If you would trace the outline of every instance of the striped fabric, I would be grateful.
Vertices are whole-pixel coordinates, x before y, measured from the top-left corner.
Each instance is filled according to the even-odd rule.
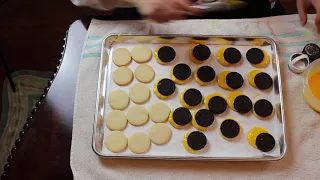
[[[103,39],[109,34],[125,33],[166,34],[192,34],[215,35],[237,35],[260,36],[267,36],[273,38],[278,44],[280,48],[280,56],[287,58],[291,56],[292,53],[297,52],[301,52],[302,48],[308,43],[313,43],[320,44],[320,37],[316,31],[316,29],[313,24],[315,17],[314,15],[309,15],[309,21],[305,27],[300,26],[298,15],[291,15],[289,16],[282,16],[258,19],[232,20],[194,20],[178,21],[164,24],[160,24],[144,21],[105,21],[93,20],[88,31],[87,40],[85,43],[82,59],[84,60],[92,58],[99,58],[101,54],[101,47]]]

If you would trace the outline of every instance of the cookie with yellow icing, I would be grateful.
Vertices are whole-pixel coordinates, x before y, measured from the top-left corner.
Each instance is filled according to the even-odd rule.
[[[166,99],[173,95],[176,89],[175,83],[170,79],[164,78],[162,79],[160,79],[154,86],[154,92],[156,96],[160,99]]]
[[[181,63],[176,65],[171,69],[170,74],[170,78],[177,84],[184,84],[188,82],[192,79],[192,71],[190,67],[187,64]]]
[[[231,109],[240,113],[240,114],[244,114],[247,113],[251,111],[253,107],[251,99],[247,96],[243,94],[244,93],[237,91],[233,91],[235,92],[231,92],[228,97],[228,104]]]
[[[220,94],[218,93],[214,93],[209,95],[204,99],[204,104],[205,104],[207,109],[208,109],[215,114],[221,114],[225,112],[227,108],[227,105],[228,107],[226,99]]]
[[[247,51],[246,56],[247,60],[252,64],[250,65],[257,67],[257,68],[261,68],[266,67],[269,63],[270,59],[268,54],[263,50],[259,48],[252,48]]]
[[[197,64],[200,64],[210,59],[211,55],[211,51],[209,47],[205,45],[201,44],[195,46],[190,49],[190,57],[193,62]]]
[[[228,66],[239,63],[242,58],[242,56],[239,50],[235,48],[231,47],[227,48],[228,47],[223,47],[218,50],[216,56],[219,63],[225,66]]]
[[[253,106],[254,114],[257,118],[262,119],[267,119],[271,117],[273,115],[274,111],[273,104],[272,106],[271,102],[265,99],[261,99],[256,102],[255,102]]]
[[[192,125],[197,129],[201,131],[204,131],[214,123],[214,113],[207,109],[201,109],[199,110],[194,112],[193,114]]]
[[[242,87],[244,82],[242,75],[236,72],[226,71],[222,71],[218,76],[218,85],[222,88],[228,90],[234,90],[238,89]]]
[[[216,73],[215,74],[215,70],[212,67],[208,66],[203,66],[199,68],[198,68],[194,75],[195,77],[196,82],[200,85],[203,86],[211,84],[214,82]]]
[[[275,141],[274,137],[270,134],[269,133],[266,129],[259,127],[255,126],[257,127],[254,127],[248,132],[247,139],[250,145],[255,148],[258,149],[263,152],[268,152],[275,148]]]
[[[200,91],[194,88],[192,88],[185,90],[181,95],[180,97],[180,101],[182,106],[188,108],[192,108],[197,106],[201,104],[203,99],[203,97]]]
[[[248,80],[250,85],[255,88],[262,90],[270,89],[269,88],[273,86],[273,81],[270,75],[260,70],[253,70],[249,72]]]
[[[206,146],[207,142],[207,138],[206,138],[205,134],[199,131],[192,131],[194,132],[190,132],[186,133],[184,137],[182,142],[186,150],[191,153],[200,153],[202,149]]]
[[[192,115],[190,111],[186,108],[182,107],[179,107],[170,113],[168,121],[169,121],[172,126],[178,129],[180,129],[184,127],[192,121]]]
[[[192,37],[191,40],[193,43],[198,44],[203,44],[207,43],[207,42],[209,39],[209,37]]]
[[[175,59],[176,55],[176,53],[175,51],[172,47],[168,46],[163,46],[158,48],[157,48],[154,55],[156,60],[159,64],[167,64],[171,62]]]

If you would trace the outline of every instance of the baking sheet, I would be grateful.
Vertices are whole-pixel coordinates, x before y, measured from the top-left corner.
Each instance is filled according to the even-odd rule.
[[[248,80],[248,73],[252,70],[257,69],[248,62],[245,57],[246,51],[254,46],[235,45],[227,45],[237,48],[241,53],[243,57],[242,62],[234,66],[226,67],[221,65],[217,60],[215,55],[218,49],[226,45],[216,44],[207,44],[212,53],[211,60],[199,65],[196,64],[191,61],[189,55],[190,48],[196,44],[183,44],[168,42],[163,44],[155,43],[139,43],[137,44],[146,45],[151,48],[153,52],[159,47],[163,45],[169,45],[175,49],[177,56],[175,60],[167,65],[160,65],[153,56],[147,64],[151,66],[155,71],[155,77],[153,81],[147,85],[151,92],[150,100],[143,104],[148,110],[153,103],[161,101],[166,103],[172,110],[181,106],[179,98],[181,93],[186,89],[191,88],[199,89],[204,97],[210,94],[217,92],[222,94],[226,99],[230,92],[219,87],[216,81],[213,85],[205,86],[200,86],[195,82],[194,78],[190,82],[183,85],[176,85],[177,89],[177,94],[173,97],[167,100],[161,100],[157,98],[153,91],[154,84],[161,78],[170,78],[170,70],[175,64],[182,63],[188,64],[194,73],[198,67],[206,65],[213,67],[217,75],[221,72],[227,70],[240,72],[244,79],[244,85],[237,91],[242,91],[254,102],[260,99],[267,99],[272,103],[276,111],[272,117],[268,120],[260,120],[255,117],[253,113],[249,113],[244,116],[228,108],[226,112],[220,115],[215,115],[215,123],[203,133],[207,136],[207,144],[201,153],[193,154],[185,150],[182,143],[181,143],[185,133],[197,130],[191,124],[182,129],[176,129],[168,122],[165,123],[172,129],[172,138],[166,145],[157,145],[152,143],[149,152],[142,154],[135,154],[128,148],[124,151],[120,153],[114,153],[109,151],[104,144],[104,137],[110,131],[105,124],[105,115],[112,109],[108,104],[108,94],[114,90],[121,89],[129,94],[129,88],[134,84],[139,82],[135,78],[128,86],[119,86],[112,81],[112,72],[118,68],[112,61],[111,57],[115,49],[120,48],[127,48],[130,52],[137,43],[128,39],[123,36],[121,42],[112,42],[109,47],[106,42],[102,53],[109,54],[106,58],[102,60],[102,72],[103,76],[100,80],[104,82],[99,87],[97,108],[101,111],[97,111],[95,125],[96,134],[93,139],[95,152],[102,156],[110,157],[157,158],[190,159],[213,159],[236,160],[260,160],[264,159],[269,160],[281,158],[284,153],[285,145],[283,117],[279,113],[277,108],[281,103],[281,94],[276,90],[279,84],[274,85],[270,91],[260,91],[250,86]],[[253,126],[259,126],[267,129],[274,137],[276,141],[275,147],[271,152],[265,153],[254,148],[247,142],[247,134]],[[243,129],[242,133],[236,141],[227,141],[220,136],[219,131],[219,126],[222,121],[228,118],[233,118],[241,124]],[[268,53],[270,57],[270,62],[267,67],[262,69],[266,72],[278,82],[278,69],[276,52],[272,44],[266,44],[260,47]],[[128,138],[135,132],[144,132],[148,134],[150,127],[155,124],[150,119],[144,126],[134,126],[129,123],[123,131]],[[133,72],[139,64],[133,61],[128,66]],[[123,111],[126,113],[128,109],[136,104],[130,102],[129,107]],[[204,103],[200,108],[205,108]],[[196,110],[192,108],[191,112]]]

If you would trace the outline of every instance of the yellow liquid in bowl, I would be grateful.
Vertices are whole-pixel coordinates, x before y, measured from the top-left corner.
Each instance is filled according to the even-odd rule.
[[[309,77],[308,81],[309,87],[312,93],[317,99],[319,102],[320,100],[320,71],[317,71],[317,72],[313,74],[310,76]]]

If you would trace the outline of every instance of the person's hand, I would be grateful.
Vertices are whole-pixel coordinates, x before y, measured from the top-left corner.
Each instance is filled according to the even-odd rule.
[[[186,15],[199,15],[201,14],[200,9],[192,7],[191,6],[192,3],[191,0],[131,0],[138,9],[142,15],[146,17],[147,18],[154,20],[158,22],[166,22],[171,20],[175,20],[184,19]]]
[[[305,25],[307,22],[307,8],[311,5],[313,6],[316,11],[316,15],[315,24],[317,28],[317,31],[320,32],[320,0],[297,0],[297,7],[300,19],[302,25]]]

